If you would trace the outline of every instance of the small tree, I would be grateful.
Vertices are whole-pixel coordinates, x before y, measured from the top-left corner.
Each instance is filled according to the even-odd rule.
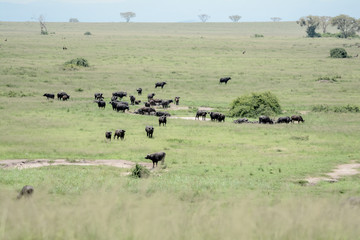
[[[126,22],[129,22],[131,18],[137,17],[135,16],[137,15],[133,12],[123,12],[119,14],[121,15],[120,16],[126,20]]]
[[[274,22],[278,22],[282,20],[280,17],[271,17],[270,19]]]
[[[320,37],[320,34],[318,33],[316,33],[316,29],[317,29],[320,23],[319,17],[318,16],[314,16],[310,15],[309,16],[300,18],[297,22],[301,27],[306,26],[307,28],[306,30],[307,36],[312,38],[316,37]]]
[[[331,19],[333,19],[329,16],[320,16],[319,19],[319,24],[323,31],[323,33],[326,33],[326,30],[328,26],[331,22]]]
[[[42,15],[40,15],[37,20],[38,20],[40,25],[41,31],[41,35],[47,35],[48,33],[48,32],[45,21],[45,17]]]
[[[350,37],[355,35],[357,31],[360,31],[360,20],[356,20],[356,19],[351,17],[343,14],[332,18],[331,23],[333,26],[337,26],[337,29],[339,29],[342,37],[345,38]]]
[[[330,57],[333,58],[347,58],[348,55],[347,54],[346,50],[343,48],[334,48],[330,50]]]
[[[198,15],[198,16],[202,22],[206,22],[210,17],[209,15],[205,14],[202,14]]]
[[[230,18],[229,19],[234,22],[239,22],[239,21],[241,18],[241,16],[237,15],[232,15],[228,17]]]
[[[71,18],[70,17],[69,22],[78,22],[80,21],[76,18]]]

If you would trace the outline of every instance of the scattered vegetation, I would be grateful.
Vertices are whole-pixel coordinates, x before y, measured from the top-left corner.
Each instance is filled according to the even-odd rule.
[[[343,48],[334,48],[330,50],[330,57],[333,58],[347,58],[348,56],[346,50]]]
[[[145,167],[139,164],[136,164],[134,168],[131,171],[131,176],[135,178],[145,178],[149,176],[150,175],[150,171]]]
[[[89,64],[87,60],[83,58],[75,58],[77,59],[73,59],[69,61],[65,62],[65,66],[68,67],[72,68],[79,67],[89,67]]]
[[[261,34],[254,34],[254,37],[257,38],[263,38],[265,36]]]
[[[83,92],[85,90],[81,88],[78,88],[74,90],[77,92]]]
[[[341,76],[340,75],[337,75],[333,76],[329,77],[331,76],[321,76],[317,78],[317,81],[324,81],[337,82],[338,79],[341,79]]]
[[[92,35],[91,32],[88,31],[83,34],[85,35]]]
[[[268,91],[269,92],[257,93],[253,93],[249,95],[246,95],[239,97],[232,102],[229,113],[229,116],[234,117],[248,117],[255,118],[261,115],[267,115],[269,116],[279,114],[281,113],[281,108],[278,100],[275,95]]]
[[[360,112],[360,107],[356,105],[350,104],[348,104],[344,106],[330,106],[325,104],[321,104],[319,105],[315,105],[312,107],[312,111],[317,112],[331,112],[342,113],[346,113],[350,112],[352,113],[356,113]]]

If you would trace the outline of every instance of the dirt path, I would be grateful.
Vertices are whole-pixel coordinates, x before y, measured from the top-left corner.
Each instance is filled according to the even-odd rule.
[[[196,117],[181,117],[173,116],[168,118],[173,119],[179,119],[190,120],[205,121],[203,120],[198,120],[194,118]],[[208,118],[206,119],[204,120],[206,121],[210,121],[210,119]]]
[[[29,160],[23,159],[17,160],[0,160],[0,168],[9,169],[20,169],[35,168],[49,166],[65,165],[88,166],[96,166],[103,165],[115,167],[128,169],[134,167],[136,163],[130,161],[124,160],[88,160],[68,161],[65,159],[58,159],[54,160],[44,159]],[[140,163],[140,165],[144,166],[149,169],[153,168],[152,167],[152,163],[144,163]]]
[[[326,174],[328,176],[326,177],[310,177],[305,180],[308,181],[308,185],[315,185],[319,182],[321,181],[336,182],[342,177],[347,176],[351,176],[356,175],[360,173],[357,169],[360,168],[360,163],[355,163],[355,161],[352,161],[352,163],[339,165],[331,172]]]

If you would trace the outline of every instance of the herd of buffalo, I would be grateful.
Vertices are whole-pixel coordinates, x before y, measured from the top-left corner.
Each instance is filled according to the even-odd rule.
[[[176,96],[174,100],[170,99],[155,99],[155,93],[151,93],[147,95],[148,101],[144,103],[144,106],[134,111],[134,114],[146,115],[153,115],[158,117],[159,126],[166,126],[167,122],[167,117],[171,117],[169,113],[164,111],[156,111],[154,106],[160,106],[164,109],[168,108],[171,103],[179,104],[180,97]],[[276,121],[267,116],[260,116],[258,121],[250,121],[246,118],[240,118],[235,120],[234,123],[239,124],[247,123],[270,124],[291,123],[297,122],[299,123],[304,121],[302,117],[298,115],[277,118]],[[121,100],[128,95],[123,91],[113,92],[109,103],[114,111],[121,112],[129,111],[129,103]],[[206,120],[207,113],[209,114],[211,121],[225,122],[225,115],[218,112],[209,112],[202,110],[198,110],[196,113],[195,120],[198,119]],[[153,168],[158,161],[164,162],[165,154],[163,151],[158,153],[150,154],[145,157],[145,159],[149,159],[153,161]],[[106,105],[104,98],[103,93],[95,93],[94,98],[99,108],[105,109]],[[112,137],[123,140],[125,137],[125,130],[121,129],[117,129]],[[67,93],[62,91],[57,94],[58,100],[66,101],[71,97]],[[154,126],[146,126],[145,130],[147,137],[152,138],[154,131]],[[136,96],[130,95],[130,105],[139,105],[142,100],[136,100]],[[160,87],[163,89],[167,82],[155,82],[155,88]],[[227,84],[231,77],[227,77],[219,79],[219,84],[223,83]],[[105,136],[107,140],[111,141],[112,135],[112,131],[106,131]],[[56,94],[45,93],[44,96],[48,99],[54,99]],[[142,88],[136,89],[138,95],[142,95]]]

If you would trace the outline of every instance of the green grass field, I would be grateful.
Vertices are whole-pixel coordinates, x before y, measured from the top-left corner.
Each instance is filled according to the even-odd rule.
[[[347,197],[360,195],[359,176],[346,177],[335,183],[321,182],[314,186],[302,186],[299,182],[310,176],[321,176],[343,163],[360,162],[359,113],[311,112],[313,105],[343,106],[349,104],[360,105],[360,71],[358,58],[329,59],[330,48],[343,47],[353,56],[359,53],[360,39],[305,38],[305,30],[293,22],[265,23],[128,23],[48,23],[50,34],[42,37],[38,23],[31,22],[19,23],[0,22],[0,160],[11,159],[53,159],[64,158],[70,161],[84,159],[122,159],[143,163],[147,154],[160,151],[166,151],[165,167],[158,167],[148,179],[134,179],[121,174],[128,170],[102,166],[96,167],[62,166],[17,170],[0,169],[0,239],[281,239],[357,239],[360,233],[358,226],[360,209],[345,204]],[[112,92],[123,90],[145,102],[148,93],[155,92],[156,98],[169,99],[180,96],[180,106],[188,109],[168,111],[175,116],[194,116],[198,107],[210,107],[225,114],[236,97],[253,92],[270,91],[278,96],[284,115],[303,114],[305,124],[263,125],[253,124],[235,125],[229,117],[224,123],[169,119],[166,127],[158,127],[157,117],[117,113],[109,105],[101,111],[93,101],[94,92],[103,92],[108,103]],[[76,70],[64,69],[64,62],[81,56],[89,61],[90,68]],[[28,200],[15,201],[17,193],[26,183],[35,186],[35,196]],[[104,135],[107,130],[126,129],[125,141],[106,142]],[[45,92],[56,93],[63,90],[71,96],[70,101],[47,100],[42,96]],[[145,125],[155,125],[154,139],[146,138]],[[218,85],[219,77],[232,76],[227,85]],[[337,76],[336,82],[318,82],[319,78]],[[166,80],[164,89],[154,88],[154,83]],[[135,90],[139,87],[143,88],[143,95],[138,97]],[[263,34],[264,38],[255,38],[254,34]],[[131,112],[139,107],[130,106]],[[92,32],[90,36],[83,35],[88,31]]]

